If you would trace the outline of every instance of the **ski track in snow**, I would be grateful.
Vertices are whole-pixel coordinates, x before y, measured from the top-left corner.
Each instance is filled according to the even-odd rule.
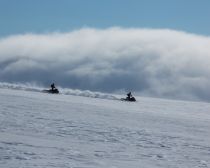
[[[61,94],[59,95],[54,95],[20,89],[21,90],[0,89],[0,168],[61,168],[135,168],[139,167],[144,168],[154,168],[158,167],[163,168],[185,168],[189,167],[210,168],[210,103],[178,101],[138,97],[138,102],[134,103],[124,102],[107,99],[92,99],[85,97]]]

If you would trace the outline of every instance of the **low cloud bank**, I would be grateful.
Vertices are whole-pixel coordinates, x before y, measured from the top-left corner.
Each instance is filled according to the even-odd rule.
[[[7,82],[36,83],[43,86],[48,86],[51,82],[55,82],[59,86],[75,89],[105,92],[117,92],[132,91],[141,95],[170,98],[187,99],[210,101],[210,37],[201,36],[173,30],[163,29],[131,29],[117,28],[101,29],[85,28],[67,33],[33,34],[16,35],[0,39],[0,82]]]

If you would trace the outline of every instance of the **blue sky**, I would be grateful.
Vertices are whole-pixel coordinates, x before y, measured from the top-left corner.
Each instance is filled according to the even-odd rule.
[[[124,27],[145,28],[167,28],[184,31],[197,34],[210,35],[210,24],[209,20],[210,14],[210,0],[129,0],[0,0],[0,37],[16,34],[33,33],[42,33],[58,31],[65,32],[83,27],[104,28],[116,26]]]

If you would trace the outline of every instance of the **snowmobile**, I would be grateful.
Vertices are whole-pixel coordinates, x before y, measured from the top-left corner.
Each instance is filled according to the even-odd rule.
[[[135,102],[136,101],[135,97],[129,97],[131,98],[127,97],[125,98],[121,98],[122,101],[126,101]]]
[[[131,92],[128,93],[126,98],[121,98],[122,101],[126,101],[135,102],[136,101],[135,97],[132,96]]]
[[[58,94],[59,92],[59,91],[56,87],[55,89],[43,90],[43,92],[48,93],[54,94]]]

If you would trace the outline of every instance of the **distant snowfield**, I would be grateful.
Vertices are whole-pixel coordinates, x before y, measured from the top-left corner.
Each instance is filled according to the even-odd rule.
[[[178,101],[137,97],[138,102],[133,103],[118,101],[119,95],[110,95],[114,99],[106,98],[102,99],[96,98],[68,94],[53,95],[31,90],[4,88],[0,87],[0,168],[7,168],[80,168],[135,168],[139,167],[144,168],[188,168],[196,168],[194,167],[206,168],[210,168],[210,103]]]

